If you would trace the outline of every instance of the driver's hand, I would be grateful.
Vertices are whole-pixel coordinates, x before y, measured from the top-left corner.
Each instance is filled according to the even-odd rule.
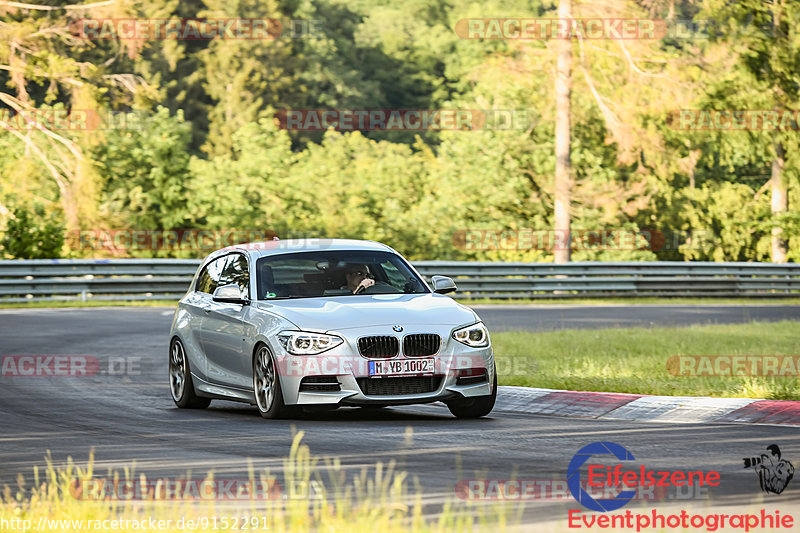
[[[362,292],[367,288],[374,285],[375,281],[374,280],[369,278],[364,278],[359,284],[356,288],[354,292],[354,294]]]

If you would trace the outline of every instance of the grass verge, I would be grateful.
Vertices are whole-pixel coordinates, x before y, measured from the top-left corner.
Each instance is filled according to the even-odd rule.
[[[171,488],[166,498],[159,488],[165,486],[126,469],[123,477],[111,471],[101,485],[93,470],[93,460],[83,470],[70,462],[65,469],[56,470],[49,461],[44,481],[34,469],[34,487],[28,489],[21,479],[15,489],[6,486],[0,495],[0,523],[3,531],[15,532],[132,531],[156,531],[160,533],[195,531],[246,530],[292,532],[378,532],[382,533],[476,531],[505,531],[520,522],[522,506],[499,502],[488,506],[447,496],[439,514],[424,515],[422,493],[418,486],[415,493],[409,493],[406,473],[395,471],[394,462],[387,465],[378,463],[349,479],[338,459],[322,459],[311,455],[308,446],[301,444],[303,432],[298,432],[278,478],[266,471],[257,473],[250,467],[249,482],[282,489],[262,493],[262,498],[233,499],[217,497],[218,493],[186,494]],[[131,496],[136,490],[128,488],[138,482],[137,486],[156,487],[145,497]],[[213,486],[213,474],[205,479]],[[111,484],[111,490],[95,488]]]
[[[800,322],[782,321],[727,325],[703,325],[675,328],[637,328],[594,330],[565,330],[541,333],[519,332],[503,332],[491,334],[498,368],[499,384],[559,389],[663,395],[759,398],[786,400],[800,400],[800,381],[797,370],[792,377],[729,376],[717,377],[686,377],[668,372],[667,362],[671,356],[740,355],[800,355]]]

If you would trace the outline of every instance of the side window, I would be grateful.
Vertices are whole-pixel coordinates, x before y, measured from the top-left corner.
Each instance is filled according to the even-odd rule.
[[[237,284],[242,292],[249,297],[249,277],[248,264],[245,256],[238,254],[231,254],[226,262],[221,274],[219,282],[220,286],[230,284]]]
[[[205,293],[212,294],[218,285],[221,271],[228,257],[227,255],[226,257],[219,258],[209,263],[203,270],[198,278],[196,287],[196,291]]]

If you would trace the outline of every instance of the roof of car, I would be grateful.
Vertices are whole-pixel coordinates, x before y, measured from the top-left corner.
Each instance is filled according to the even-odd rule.
[[[379,242],[363,240],[317,238],[308,238],[304,239],[295,239],[254,242],[235,245],[226,248],[225,250],[230,251],[240,250],[245,251],[255,258],[276,254],[292,252],[331,250],[395,251],[389,247]]]

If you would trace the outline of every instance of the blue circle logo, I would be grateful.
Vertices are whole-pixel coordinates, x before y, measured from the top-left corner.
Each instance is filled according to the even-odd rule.
[[[401,332],[403,331],[403,327],[399,325],[394,325],[392,329],[396,332]]]
[[[614,455],[619,461],[631,461],[635,460],[634,456],[624,447],[615,443],[606,441],[598,441],[583,447],[574,455],[569,465],[567,475],[567,484],[572,495],[578,503],[593,511],[604,512],[616,510],[627,504],[636,494],[636,490],[624,490],[618,493],[614,498],[606,499],[593,499],[581,486],[581,478],[580,467],[594,455]]]

